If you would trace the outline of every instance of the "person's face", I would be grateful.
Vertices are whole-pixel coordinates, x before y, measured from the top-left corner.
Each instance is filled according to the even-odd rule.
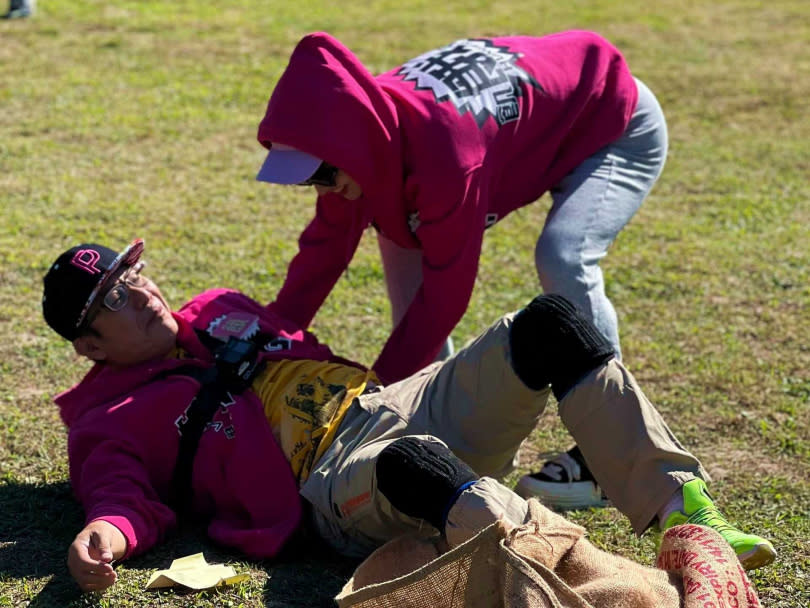
[[[118,366],[128,366],[167,355],[175,345],[178,331],[178,326],[165,299],[154,282],[132,271],[134,267],[124,271],[102,291],[90,312],[91,321],[89,327],[92,331],[73,341],[77,352],[94,360]]]
[[[362,195],[362,190],[358,183],[354,180],[343,170],[338,170],[335,179],[335,186],[313,185],[319,196],[329,193],[334,193],[348,200],[358,200]]]

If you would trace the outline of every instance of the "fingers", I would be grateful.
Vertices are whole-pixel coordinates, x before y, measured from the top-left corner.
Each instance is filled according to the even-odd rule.
[[[90,571],[74,577],[81,590],[86,592],[91,591],[102,591],[113,585],[117,579],[117,575],[114,570],[110,569],[110,572],[101,573],[100,570]]]
[[[90,538],[80,534],[70,546],[68,554],[68,568],[72,576],[83,591],[98,591],[108,588],[117,581],[117,576],[111,564],[94,557],[91,553],[100,553],[98,548],[91,548],[93,544]]]
[[[113,585],[117,579],[117,574],[109,564],[95,564],[94,566],[82,565],[76,568],[70,568],[71,574],[79,586],[84,591],[96,591],[103,590]]]
[[[82,590],[87,591],[99,591],[107,588],[116,582],[117,576],[112,566],[115,559],[119,559],[125,555],[127,542],[122,532],[115,526],[103,520],[94,520],[88,524],[76,536],[68,551],[68,569]]]

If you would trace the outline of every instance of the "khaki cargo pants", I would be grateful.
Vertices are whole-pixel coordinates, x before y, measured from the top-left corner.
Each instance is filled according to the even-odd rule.
[[[355,400],[340,426],[334,442],[314,466],[300,493],[313,505],[313,519],[318,532],[333,547],[344,554],[363,556],[394,536],[419,530],[435,534],[432,526],[398,512],[377,489],[375,470],[376,458],[385,447],[403,436],[416,436],[443,442],[481,476],[497,477],[508,472],[520,444],[534,428],[546,405],[551,390],[532,391],[515,375],[510,362],[509,331],[514,315],[509,313],[449,360],[433,364],[411,377]],[[625,367],[614,359],[587,374],[559,403],[559,413],[609,499],[629,518],[638,535],[650,525],[659,509],[683,483],[695,477],[709,478],[697,459],[683,448]],[[490,479],[462,495],[457,506],[462,507],[467,494],[499,494],[492,500],[506,509],[525,509],[524,501]],[[476,520],[460,513],[454,506],[448,524],[455,516],[462,520]],[[469,504],[481,504],[481,496]]]

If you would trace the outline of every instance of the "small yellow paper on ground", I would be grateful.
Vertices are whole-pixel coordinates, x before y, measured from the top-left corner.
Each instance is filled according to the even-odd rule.
[[[181,585],[196,590],[202,590],[212,588],[217,586],[234,584],[249,579],[249,574],[241,574],[237,575],[232,567],[219,564],[207,564],[202,553],[198,553],[174,560],[169,569],[157,571],[150,578],[145,589],[155,589]]]

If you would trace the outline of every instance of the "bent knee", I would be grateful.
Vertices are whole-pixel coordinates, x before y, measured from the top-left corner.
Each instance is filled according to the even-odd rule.
[[[411,517],[425,520],[439,530],[443,530],[447,513],[458,495],[461,489],[478,480],[478,475],[442,443],[421,437],[407,436],[393,442],[384,448],[377,458],[376,466],[377,488],[397,510]]]
[[[540,390],[549,385],[558,401],[586,374],[616,355],[612,345],[596,328],[591,320],[586,317],[569,301],[560,295],[539,295],[517,314],[510,329],[510,346],[513,369],[520,379],[531,389]]]

